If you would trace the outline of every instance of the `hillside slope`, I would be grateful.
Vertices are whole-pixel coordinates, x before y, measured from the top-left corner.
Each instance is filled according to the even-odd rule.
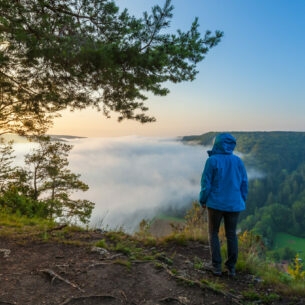
[[[0,305],[16,304],[21,305],[99,305],[103,304],[150,305],[166,305],[233,304],[304,304],[305,299],[284,297],[276,287],[268,287],[257,278],[248,273],[240,273],[233,279],[225,275],[216,278],[198,262],[209,262],[209,250],[207,245],[196,242],[192,242],[182,245],[172,242],[150,246],[139,245],[134,251],[142,253],[140,258],[132,251],[128,251],[126,247],[116,246],[116,250],[107,250],[95,247],[96,242],[103,240],[109,244],[114,242],[115,235],[110,235],[104,232],[81,232],[65,233],[64,239],[58,240],[58,232],[43,239],[20,235],[15,237],[0,237]]]
[[[267,174],[274,174],[279,171],[286,170],[290,172],[296,169],[298,165],[305,162],[305,132],[271,131],[273,132],[230,132],[237,140],[236,151],[242,153],[246,163],[250,166],[256,166],[259,170],[263,170]],[[186,136],[181,139],[185,143],[193,143],[206,146],[211,146],[215,137],[219,132],[209,132],[201,135]]]
[[[249,192],[246,204],[247,208],[241,215],[240,220],[242,230],[254,230],[254,232],[264,237],[267,246],[272,247],[276,232],[283,232],[300,237],[305,237],[305,224],[304,220],[305,206],[305,132],[295,132],[276,131],[272,132],[231,132],[237,139],[236,153],[240,153],[249,174]],[[217,132],[210,132],[205,134],[197,136],[191,136],[182,138],[182,142],[207,146],[211,146]]]

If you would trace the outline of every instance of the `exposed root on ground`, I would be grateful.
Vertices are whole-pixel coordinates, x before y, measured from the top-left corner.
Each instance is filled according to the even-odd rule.
[[[86,292],[84,290],[80,288],[77,284],[73,283],[70,281],[64,278],[52,270],[50,269],[44,269],[39,271],[50,276],[51,278],[51,284],[53,283],[55,279],[57,279],[64,282],[69,285],[77,289],[82,292]]]
[[[202,289],[208,289],[216,293],[221,294],[226,297],[230,298],[233,302],[239,305],[240,305],[244,304],[240,301],[240,297],[238,296],[236,296],[228,292],[222,290],[216,289],[212,287],[206,283],[205,282],[191,279],[189,279],[183,276],[174,274],[170,269],[168,269],[167,265],[162,263],[161,265],[168,274],[172,277],[178,280],[182,281],[187,284],[191,285],[195,285],[201,288]]]
[[[81,297],[69,298],[62,303],[58,305],[65,305],[84,304],[89,304],[88,302],[90,302],[90,304],[106,304],[111,305],[111,304],[116,305],[123,304],[122,300],[111,295],[92,295],[88,296],[85,296]]]

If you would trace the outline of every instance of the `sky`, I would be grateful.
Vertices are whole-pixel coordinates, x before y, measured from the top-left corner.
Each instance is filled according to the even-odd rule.
[[[54,126],[48,133],[53,134],[66,134],[90,137],[143,136],[171,137],[202,134],[209,131],[271,131],[275,130],[298,131],[305,131],[304,115],[305,111],[305,0],[172,0],[174,8],[170,31],[176,32],[177,28],[187,32],[195,17],[199,17],[200,31],[203,36],[206,30],[219,30],[225,32],[221,42],[207,54],[205,59],[198,65],[199,73],[196,80],[168,86],[170,93],[165,97],[155,97],[150,95],[146,104],[149,108],[149,114],[156,117],[156,123],[145,124],[131,121],[117,122],[115,113],[111,119],[107,119],[101,114],[91,109],[71,113],[63,112],[61,118],[55,120]],[[165,0],[115,0],[120,9],[127,8],[130,14],[141,17],[143,11],[149,11],[154,4],[164,5]]]

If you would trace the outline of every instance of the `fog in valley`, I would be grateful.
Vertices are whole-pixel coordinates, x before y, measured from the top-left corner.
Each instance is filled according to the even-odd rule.
[[[123,226],[126,231],[134,230],[142,219],[151,219],[158,213],[160,208],[168,206],[180,207],[185,206],[198,198],[199,186],[201,173],[206,157],[206,153],[202,146],[188,146],[175,139],[168,139],[133,137],[124,137],[122,138],[94,138],[80,139],[71,141],[74,147],[70,154],[70,166],[73,172],[81,174],[82,180],[90,186],[90,190],[78,195],[96,203],[91,222],[93,226],[103,226],[118,227]]]
[[[64,139],[73,146],[69,158],[70,163],[69,167],[73,173],[80,174],[82,181],[89,185],[89,190],[85,192],[79,192],[72,195],[76,199],[86,199],[96,203],[92,214],[90,226],[95,228],[116,229],[121,227],[127,231],[134,231],[142,219],[150,220],[168,208],[177,210],[188,207],[193,201],[198,199],[201,174],[208,155],[206,151],[211,148],[198,145],[185,145],[177,138],[160,138],[129,136],[128,137],[106,138],[84,138]],[[23,156],[37,145],[34,143],[15,143],[16,164],[22,165]],[[249,178],[258,177],[262,174],[248,168]]]
[[[73,145],[69,158],[71,171],[81,175],[81,180],[89,185],[89,191],[76,193],[74,197],[80,199],[86,199],[95,203],[95,208],[92,214],[91,226],[99,228],[117,228],[122,227],[127,231],[133,231],[142,219],[153,219],[161,210],[167,207],[179,208],[188,206],[193,200],[197,200],[200,187],[200,180],[203,167],[207,157],[206,148],[201,146],[185,145],[177,139],[151,138],[129,136],[114,138],[84,138],[68,139],[67,143]],[[28,144],[19,143],[14,146],[18,165],[22,165],[23,155],[36,145],[32,143]]]

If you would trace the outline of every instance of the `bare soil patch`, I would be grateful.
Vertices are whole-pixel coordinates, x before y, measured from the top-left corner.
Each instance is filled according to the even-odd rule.
[[[17,238],[0,237],[0,305],[16,304],[21,305],[113,305],[123,304],[128,305],[157,305],[241,304],[305,304],[304,299],[282,296],[271,287],[264,286],[260,281],[250,274],[240,273],[233,279],[225,275],[216,278],[209,271],[202,268],[195,268],[194,263],[197,259],[209,261],[209,251],[208,246],[197,242],[190,242],[186,245],[179,245],[171,242],[161,246],[145,246],[146,255],[152,255],[154,259],[146,260],[132,259],[121,252],[100,250],[94,247],[94,243],[105,238],[104,233],[100,232],[74,232],[65,237],[65,241],[61,241],[51,238],[45,240],[27,237]],[[245,297],[245,291],[255,291],[258,295],[267,297],[264,299],[250,300]],[[275,300],[271,299],[270,295],[279,295]]]

